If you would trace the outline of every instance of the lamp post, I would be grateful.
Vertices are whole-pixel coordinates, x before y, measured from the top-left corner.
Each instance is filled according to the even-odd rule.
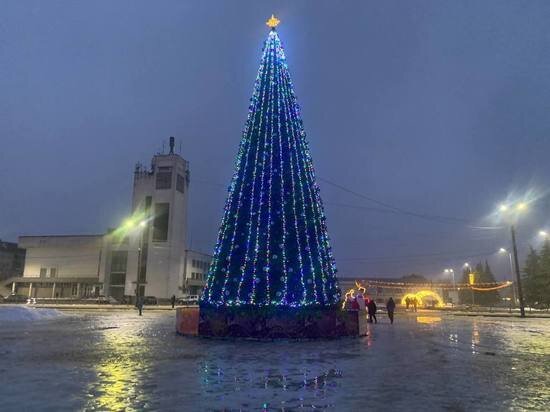
[[[512,251],[514,259],[514,263],[518,296],[519,303],[520,309],[520,317],[525,318],[525,310],[521,279],[519,267],[519,263],[517,251],[516,236],[515,225],[511,222],[510,229],[512,241]],[[527,204],[523,202],[519,202],[512,208],[506,205],[501,205],[499,209],[501,213],[506,214],[512,210],[516,212],[516,215],[526,210],[527,208]]]
[[[136,218],[128,218],[124,223],[123,228],[128,232],[132,230],[137,230],[139,238],[138,249],[138,255],[136,284],[135,295],[135,303],[137,307],[140,296],[141,277],[142,267],[142,260],[143,238],[143,230],[147,225],[147,220],[142,220],[138,222]]]
[[[520,309],[520,315],[523,319],[525,316],[525,311],[521,279],[519,268],[516,240],[515,229],[514,225],[511,225],[511,232],[513,249],[516,277],[518,294]]]
[[[138,304],[138,300],[140,297],[141,275],[142,269],[142,260],[143,238],[143,230],[146,226],[147,222],[145,221],[140,221],[138,227],[139,242],[138,249],[138,265],[137,269],[136,290],[136,305]]]
[[[503,254],[504,253],[508,255],[509,259],[511,274],[512,277],[514,274],[514,269],[512,261],[512,255],[508,250],[504,248],[500,248],[499,251],[499,253]]]
[[[511,272],[510,273],[510,277],[513,278],[514,274],[514,266],[512,260],[512,254],[508,250],[504,248],[500,248],[498,253],[504,254],[504,253],[508,255],[509,259],[510,268]],[[515,306],[516,302],[515,291],[515,288],[512,284],[511,288],[512,292],[512,298],[511,303],[512,301]],[[511,304],[510,306],[510,312],[511,310]],[[512,282],[511,282],[509,283],[514,283]]]
[[[447,273],[451,273],[452,277],[453,291],[453,294],[456,290],[455,274],[453,269],[452,268],[451,268],[444,269],[444,272]],[[453,306],[454,304],[454,298],[453,300]]]

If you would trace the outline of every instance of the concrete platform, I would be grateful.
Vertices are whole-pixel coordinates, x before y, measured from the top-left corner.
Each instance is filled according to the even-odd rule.
[[[299,308],[277,307],[262,308],[252,307],[221,307],[208,306],[199,308],[181,307],[176,309],[176,329],[178,333],[183,335],[222,338],[246,338],[262,340],[281,339],[324,339],[337,338],[345,336],[365,336],[367,328],[366,323],[366,318],[356,311],[343,311],[338,307],[313,307]]]

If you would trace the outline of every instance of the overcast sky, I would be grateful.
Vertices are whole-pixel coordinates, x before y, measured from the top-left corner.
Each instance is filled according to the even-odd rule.
[[[133,171],[136,161],[148,162],[172,134],[191,165],[190,236],[193,249],[212,251],[230,178],[267,29],[264,22],[274,12],[282,21],[278,31],[283,41],[302,112],[327,213],[328,226],[341,276],[395,277],[414,272],[441,279],[444,267],[459,269],[463,262],[488,258],[500,280],[511,277],[507,257],[493,254],[499,247],[510,247],[508,230],[471,228],[499,224],[489,216],[501,201],[531,191],[542,196],[550,186],[550,2],[546,1],[252,1],[42,1],[2,0],[0,18],[0,239],[15,240],[21,235],[101,233],[118,224],[130,211]],[[550,226],[550,198],[539,197],[518,224],[522,258],[527,244],[538,246],[537,229]],[[364,197],[397,207],[394,213]],[[464,220],[432,220],[433,214]],[[329,180],[349,190],[327,184]]]

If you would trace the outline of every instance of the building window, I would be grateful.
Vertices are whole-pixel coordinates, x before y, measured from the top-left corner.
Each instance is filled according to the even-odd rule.
[[[72,284],[72,290],[71,292],[72,296],[76,296],[78,292],[78,285],[76,284]]]
[[[113,286],[124,286],[126,274],[124,273],[111,273],[110,280],[110,285]]]
[[[45,278],[47,275],[47,268],[40,268],[40,276],[41,278]]]
[[[127,262],[128,252],[126,251],[113,251],[112,253],[111,264],[111,273],[126,273],[127,267]]]
[[[199,272],[192,272],[191,275],[191,279],[196,280],[203,280],[203,274]]]
[[[178,174],[177,175],[176,186],[176,190],[182,193],[184,193],[185,189],[185,179],[182,175]]]
[[[169,213],[169,203],[155,203],[155,215],[153,223],[153,234],[152,241],[168,241]]]
[[[55,268],[50,268],[50,276],[51,278],[55,278],[57,275],[57,269]]]
[[[158,167],[156,177],[156,189],[170,189],[171,187],[172,173],[172,168],[170,167]]]

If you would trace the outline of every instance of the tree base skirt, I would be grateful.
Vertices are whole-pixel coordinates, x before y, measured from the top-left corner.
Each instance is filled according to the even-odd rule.
[[[259,308],[251,306],[229,307],[204,305],[199,308],[185,307],[177,307],[177,322],[176,329],[179,334],[218,338],[244,338],[260,340],[287,339],[324,339],[337,338],[345,336],[366,336],[366,319],[363,313],[355,311],[343,311],[338,306],[324,307],[313,306],[300,308],[280,307]]]

